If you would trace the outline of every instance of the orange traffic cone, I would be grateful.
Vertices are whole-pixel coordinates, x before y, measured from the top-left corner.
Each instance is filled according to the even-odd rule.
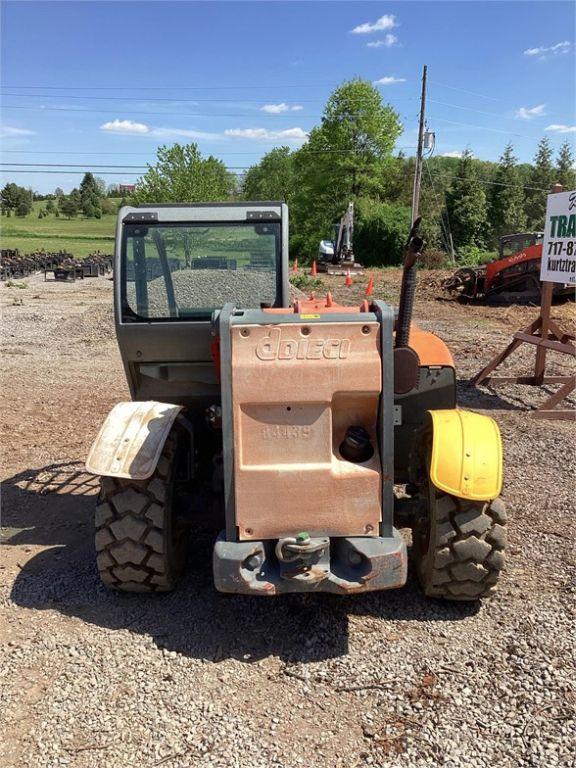
[[[352,275],[351,277],[350,269],[348,269],[347,272],[345,281],[345,285],[347,286],[351,286],[353,284]]]
[[[367,287],[366,286],[365,296],[369,297],[370,296],[372,295],[373,291],[374,282],[372,276],[370,276]]]
[[[298,270],[298,259],[296,258],[293,263],[292,270],[293,273],[296,273]]]
[[[312,276],[317,276],[317,267],[315,259],[312,264],[311,273]]]

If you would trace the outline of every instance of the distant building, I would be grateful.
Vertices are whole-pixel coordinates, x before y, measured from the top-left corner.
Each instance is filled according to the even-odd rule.
[[[136,184],[119,184],[118,187],[118,191],[121,195],[130,194],[134,193],[134,192],[136,188]]]

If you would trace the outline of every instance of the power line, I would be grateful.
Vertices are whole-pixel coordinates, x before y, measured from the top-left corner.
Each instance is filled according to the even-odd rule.
[[[58,151],[50,150],[46,151],[42,150],[10,150],[0,149],[0,154],[31,154],[54,155],[79,155],[83,156],[87,155],[108,156],[132,156],[149,155],[152,150],[143,150],[140,152],[116,152],[72,151],[62,150]],[[258,152],[250,153],[227,153],[225,154],[248,154],[259,154]]]
[[[214,99],[206,99],[200,98],[186,99],[178,97],[151,97],[143,96],[139,97],[123,96],[100,96],[72,94],[34,94],[12,93],[3,93],[2,96],[7,97],[30,98],[59,98],[83,100],[120,101],[124,102],[128,101],[145,102],[165,102],[172,103],[176,102],[189,103],[227,103],[250,104],[260,104],[267,99],[261,98],[257,100],[228,98]],[[298,98],[291,101],[297,102],[315,104],[322,100],[320,99],[302,99]],[[394,101],[413,101],[414,97],[403,97]],[[355,97],[358,103],[364,102],[368,103],[367,99]],[[290,111],[289,104],[286,111]],[[278,102],[278,97],[274,100]]]
[[[98,169],[118,169],[135,170],[141,172],[146,172],[149,166],[121,165],[109,165],[89,164],[88,167],[84,164],[71,164],[49,163],[28,163],[22,162],[20,163],[0,163],[3,171],[9,171],[16,166],[20,168],[59,168],[63,170],[70,168],[82,168],[87,172]],[[250,166],[227,166],[227,170],[239,170],[248,168]]]
[[[429,181],[430,187],[433,194],[435,202],[439,206],[440,210],[439,215],[439,221],[441,230],[441,234],[445,249],[447,253],[451,252],[449,236],[444,222],[442,210],[443,210],[443,206],[441,205],[431,181]],[[424,178],[425,182],[426,180],[425,176]]]
[[[30,154],[53,155],[58,155],[62,156],[75,155],[84,156],[88,155],[105,156],[133,156],[150,155],[153,150],[144,150],[140,152],[97,152],[89,151],[85,152],[79,151],[68,151],[64,150],[58,151],[28,150],[8,150],[0,149],[0,154]],[[235,155],[246,154],[244,155],[259,154],[256,150],[254,153],[230,153],[226,152],[226,154]]]
[[[58,151],[50,150],[46,151],[42,150],[10,150],[0,149],[0,154],[34,154],[57,155],[83,155],[111,156],[148,155],[152,150],[144,150],[140,152],[116,152],[72,151],[62,150]],[[329,149],[309,150],[301,147],[298,151],[308,154],[328,154],[359,153],[364,150],[358,149]],[[262,155],[258,150],[251,152],[230,152],[226,150],[223,154],[234,156],[243,156]],[[395,147],[396,150],[409,149],[415,149],[414,144]]]
[[[170,112],[131,111],[130,115],[157,116],[162,117],[171,116],[201,118],[217,118],[221,117],[248,118],[255,118],[256,114],[236,113],[218,113]],[[61,112],[77,114],[112,114],[118,117],[118,110],[84,109],[65,107],[38,107],[27,105],[3,105],[2,109],[29,110],[43,112]],[[480,125],[459,122],[435,116],[429,116],[429,120],[434,120],[464,127],[473,128],[532,140],[539,137],[535,136],[529,136],[513,132]],[[323,115],[295,114],[272,114],[259,112],[257,117],[265,116],[271,118],[292,119],[320,119]]]
[[[84,175],[86,171],[78,171],[62,169],[60,170],[45,170],[15,169],[4,169],[0,168],[0,173],[7,173],[11,174],[20,173],[48,174],[71,175]],[[103,175],[110,176],[138,176],[139,173],[132,171],[121,172],[119,171],[106,171]],[[247,167],[226,167],[226,170],[247,170]]]
[[[5,170],[0,167],[0,173],[8,173],[12,174],[19,173],[50,174],[56,174],[60,175],[64,174],[69,175],[84,175],[85,171],[46,170],[36,170],[32,171],[24,169],[13,169]],[[136,176],[139,174],[132,172],[125,172],[111,171],[106,173],[106,175],[117,176]]]
[[[431,83],[441,87],[447,88],[456,91],[498,102],[502,100],[494,97],[472,91],[465,89],[460,88],[441,83],[437,81],[430,81]]]
[[[165,97],[151,97],[143,96],[139,97],[123,96],[104,96],[61,94],[33,94],[11,93],[4,93],[1,95],[5,97],[38,98],[60,98],[86,100],[121,101],[154,102],[168,102],[172,103],[176,102],[189,103],[242,103],[253,104],[262,103],[263,99],[257,101],[246,99],[235,99],[231,98],[215,99],[206,99],[200,98],[188,99],[175,96],[171,98]],[[297,99],[298,102],[309,103],[317,103],[320,99]]]
[[[67,163],[31,162],[20,161],[14,162],[0,161],[5,170],[15,167],[24,168],[59,168],[63,169],[72,168],[86,168],[88,165],[88,170],[93,169],[131,169],[140,171],[144,171],[148,170],[148,165],[110,164],[86,163]],[[356,152],[358,150],[324,150],[325,153]],[[245,169],[252,166],[226,166],[230,169]]]
[[[440,210],[440,223],[444,241],[446,247],[446,251],[452,253],[451,244],[451,240],[449,236],[450,232],[450,225],[448,215],[446,209],[447,219],[447,227],[445,226],[443,218],[443,212],[445,207],[441,204],[436,192],[435,186],[429,169],[427,160],[424,158],[423,162],[428,174],[430,181],[430,186],[435,200]]]
[[[161,86],[136,86],[132,85],[122,86],[74,86],[52,85],[12,85],[4,84],[3,87],[13,89],[64,90],[109,90],[113,91],[124,90],[134,91],[137,90],[159,90],[163,91],[172,90],[250,90],[273,88],[277,90],[283,88],[325,88],[323,87],[335,88],[339,84],[333,83],[313,84],[307,83],[303,83],[283,85],[273,83],[265,85],[253,85],[205,86],[175,86],[171,87]]]
[[[429,116],[429,120],[435,120],[449,124],[472,128],[475,128],[503,134],[532,140],[538,137],[536,135],[530,136],[500,129],[492,128],[488,126],[484,126],[459,122],[435,116]]]
[[[447,201],[446,190],[444,188],[443,193],[444,203],[443,208],[441,205],[441,217],[443,211],[445,211],[448,234],[449,240],[448,239],[449,251],[454,262],[455,260],[454,247]],[[433,178],[429,168],[428,158],[424,158],[424,162],[434,194],[436,196],[436,191]],[[432,149],[429,155],[430,158],[435,150],[436,146],[435,137]]]
[[[130,110],[130,115],[140,115],[206,117],[214,119],[220,117],[252,118],[258,116],[258,118],[262,117],[286,119],[320,119],[324,115],[313,115],[303,114],[299,112],[295,113],[272,113],[259,111],[258,115],[254,114],[240,113],[210,113],[178,112],[161,112],[139,111]],[[38,107],[29,105],[2,105],[2,109],[29,110],[45,112],[49,111],[56,112],[66,112],[84,114],[94,113],[101,114],[113,114],[117,116],[119,110],[89,109],[66,107],[54,107],[42,106]]]
[[[38,163],[16,162],[17,163],[1,162],[3,166],[49,167],[70,168],[84,168],[86,164],[45,163]],[[123,165],[110,165],[90,164],[90,168],[111,168],[115,169],[122,168],[142,170],[146,170],[147,166]]]
[[[132,165],[81,165],[61,163],[0,163],[0,170],[10,173],[17,170],[22,170],[30,168],[32,173],[34,173],[34,168],[59,168],[64,173],[68,173],[67,168],[84,168],[83,173],[90,173],[94,171],[106,173],[108,169],[123,169],[128,172],[135,171],[139,173],[146,173],[148,166]],[[228,165],[225,170],[232,171],[243,171],[251,166],[245,165]],[[11,166],[18,166],[18,169],[14,168]]]
[[[472,112],[484,115],[497,117],[501,119],[502,115],[498,113],[488,112],[476,109],[455,104],[449,103],[444,102],[433,99],[428,99],[429,102],[443,106]]]
[[[521,184],[512,184],[501,182],[497,182],[482,178],[478,178],[469,181],[471,182],[476,181],[482,184],[507,187],[516,187],[528,190],[538,191],[549,194],[549,190]],[[444,178],[449,178],[453,179],[458,177],[457,175],[440,172],[440,173],[434,175],[439,179]]]

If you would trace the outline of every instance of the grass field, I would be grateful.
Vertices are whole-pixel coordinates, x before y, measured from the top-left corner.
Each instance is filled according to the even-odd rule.
[[[86,219],[80,216],[69,220],[63,216],[57,217],[51,215],[38,219],[39,210],[45,208],[46,201],[34,201],[33,210],[27,217],[18,217],[13,215],[9,217],[2,216],[0,220],[1,242],[2,248],[16,248],[23,254],[44,250],[48,252],[65,250],[77,257],[82,257],[96,251],[111,253],[113,249],[116,215],[106,215],[99,219]],[[111,200],[117,205],[119,200]]]

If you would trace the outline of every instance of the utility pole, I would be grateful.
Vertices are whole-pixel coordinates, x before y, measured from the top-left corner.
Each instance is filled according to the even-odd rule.
[[[421,101],[419,123],[418,141],[414,180],[413,186],[412,207],[412,225],[418,216],[422,171],[422,158],[424,141],[425,127],[426,86],[427,76],[427,65],[423,66],[422,84]]]

